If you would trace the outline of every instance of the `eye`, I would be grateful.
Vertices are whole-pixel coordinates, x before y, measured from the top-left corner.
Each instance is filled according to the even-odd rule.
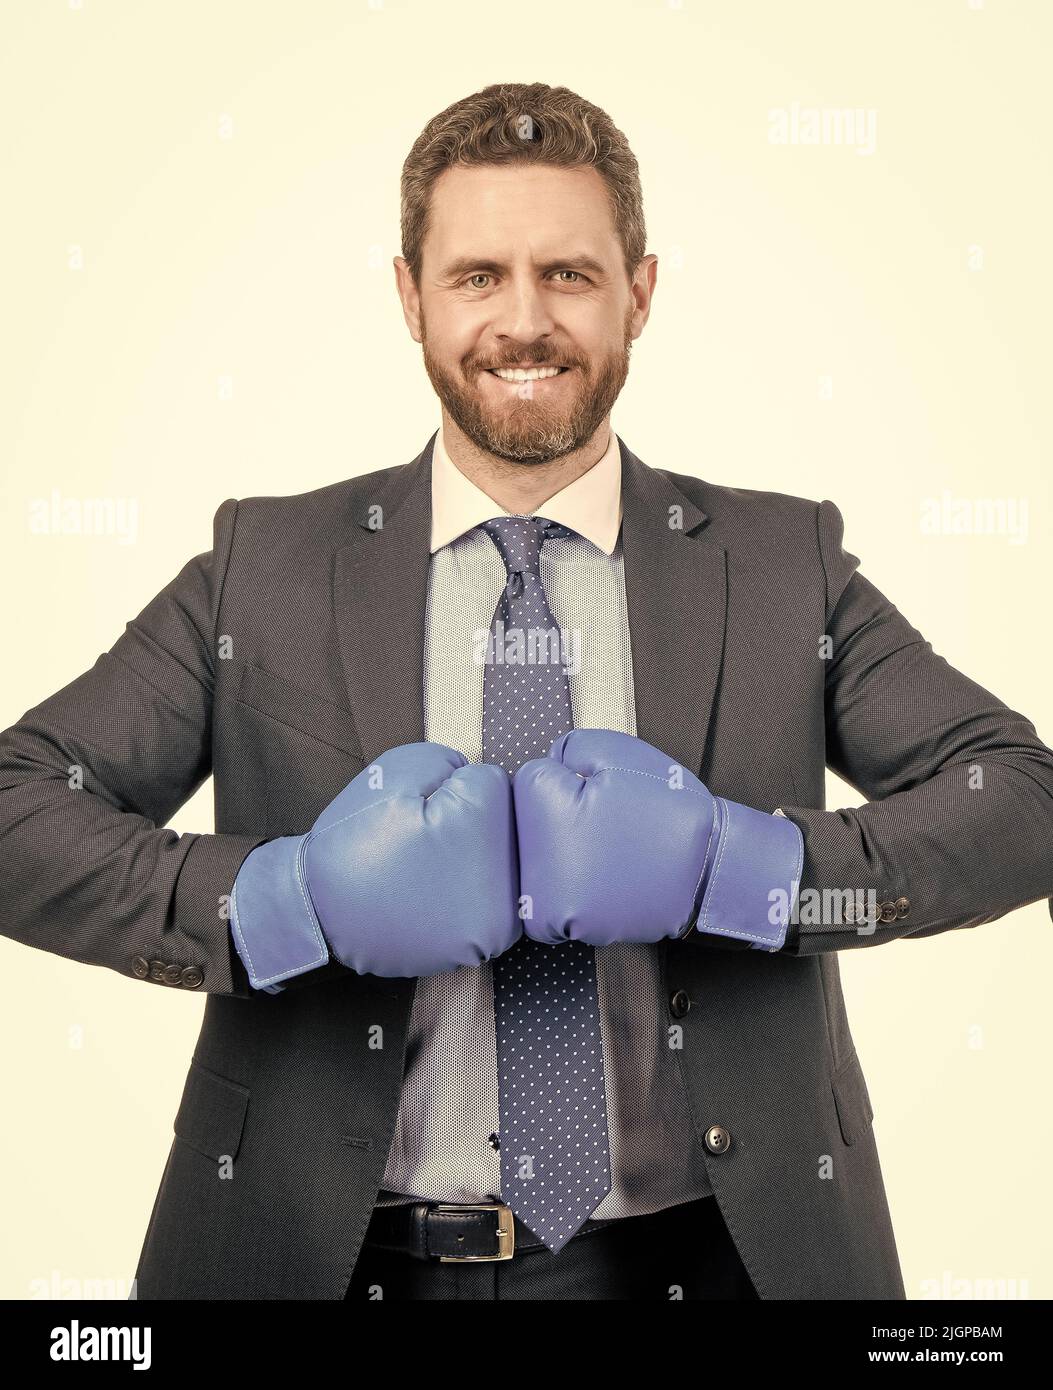
[[[574,285],[587,283],[587,278],[580,272],[568,269],[561,269],[552,273],[556,276],[573,278],[560,280],[561,284]],[[492,275],[487,272],[478,272],[468,277],[463,283],[472,289],[485,289],[490,287],[486,284],[477,282],[487,282],[493,279]]]

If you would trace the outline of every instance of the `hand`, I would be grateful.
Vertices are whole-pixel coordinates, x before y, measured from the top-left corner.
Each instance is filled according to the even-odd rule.
[[[282,837],[255,848],[242,864],[232,893],[232,928],[236,947],[254,987],[273,990],[276,982],[324,965],[330,954],[357,973],[393,977],[428,975],[485,961],[506,951],[523,932],[517,909],[518,881],[510,778],[499,766],[470,764],[456,749],[423,741],[390,749],[355,777],[326,808],[306,835]]]
[[[552,944],[575,939],[598,947],[618,941],[650,943],[685,935],[691,928],[750,942],[759,949],[778,950],[783,944],[791,902],[800,877],[804,838],[794,823],[712,795],[693,773],[641,739],[610,730],[572,730],[554,741],[548,757],[527,762],[516,772],[513,783],[525,931],[531,939]],[[785,894],[784,913],[770,895],[778,888]]]

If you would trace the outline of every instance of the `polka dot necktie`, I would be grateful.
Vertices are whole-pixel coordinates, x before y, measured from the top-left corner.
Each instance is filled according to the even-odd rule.
[[[525,936],[492,963],[498,1066],[501,1199],[556,1254],[597,1207],[611,1186],[606,1102],[594,949],[583,943],[539,944]],[[553,740],[574,727],[570,691],[559,630],[548,605],[539,573],[542,542],[575,533],[541,517],[511,516],[488,520],[480,528],[492,538],[507,568],[507,581],[494,613],[484,677],[483,720],[483,761],[503,767],[511,776],[525,761],[547,755]]]

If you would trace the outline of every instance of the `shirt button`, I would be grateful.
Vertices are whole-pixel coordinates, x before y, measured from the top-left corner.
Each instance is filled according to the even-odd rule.
[[[714,1154],[723,1154],[731,1147],[731,1134],[721,1125],[713,1125],[706,1132],[704,1140],[707,1149]]]
[[[691,1001],[686,991],[682,990],[677,990],[672,994],[669,1005],[672,1015],[677,1018],[683,1017],[688,1011],[691,1005]]]

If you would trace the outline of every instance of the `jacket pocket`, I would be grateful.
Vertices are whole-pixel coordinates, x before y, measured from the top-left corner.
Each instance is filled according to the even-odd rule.
[[[240,1145],[250,1094],[248,1088],[207,1068],[193,1059],[190,1067],[179,1108],[174,1121],[174,1130],[177,1138],[198,1152],[218,1161],[226,1157],[234,1158]]]
[[[832,1088],[842,1135],[845,1143],[850,1145],[862,1138],[871,1127],[874,1115],[861,1065],[855,1051],[832,1075]]]
[[[360,741],[350,712],[331,702],[252,664],[246,664],[242,670],[236,696],[238,702],[275,721],[359,759],[363,757]]]

